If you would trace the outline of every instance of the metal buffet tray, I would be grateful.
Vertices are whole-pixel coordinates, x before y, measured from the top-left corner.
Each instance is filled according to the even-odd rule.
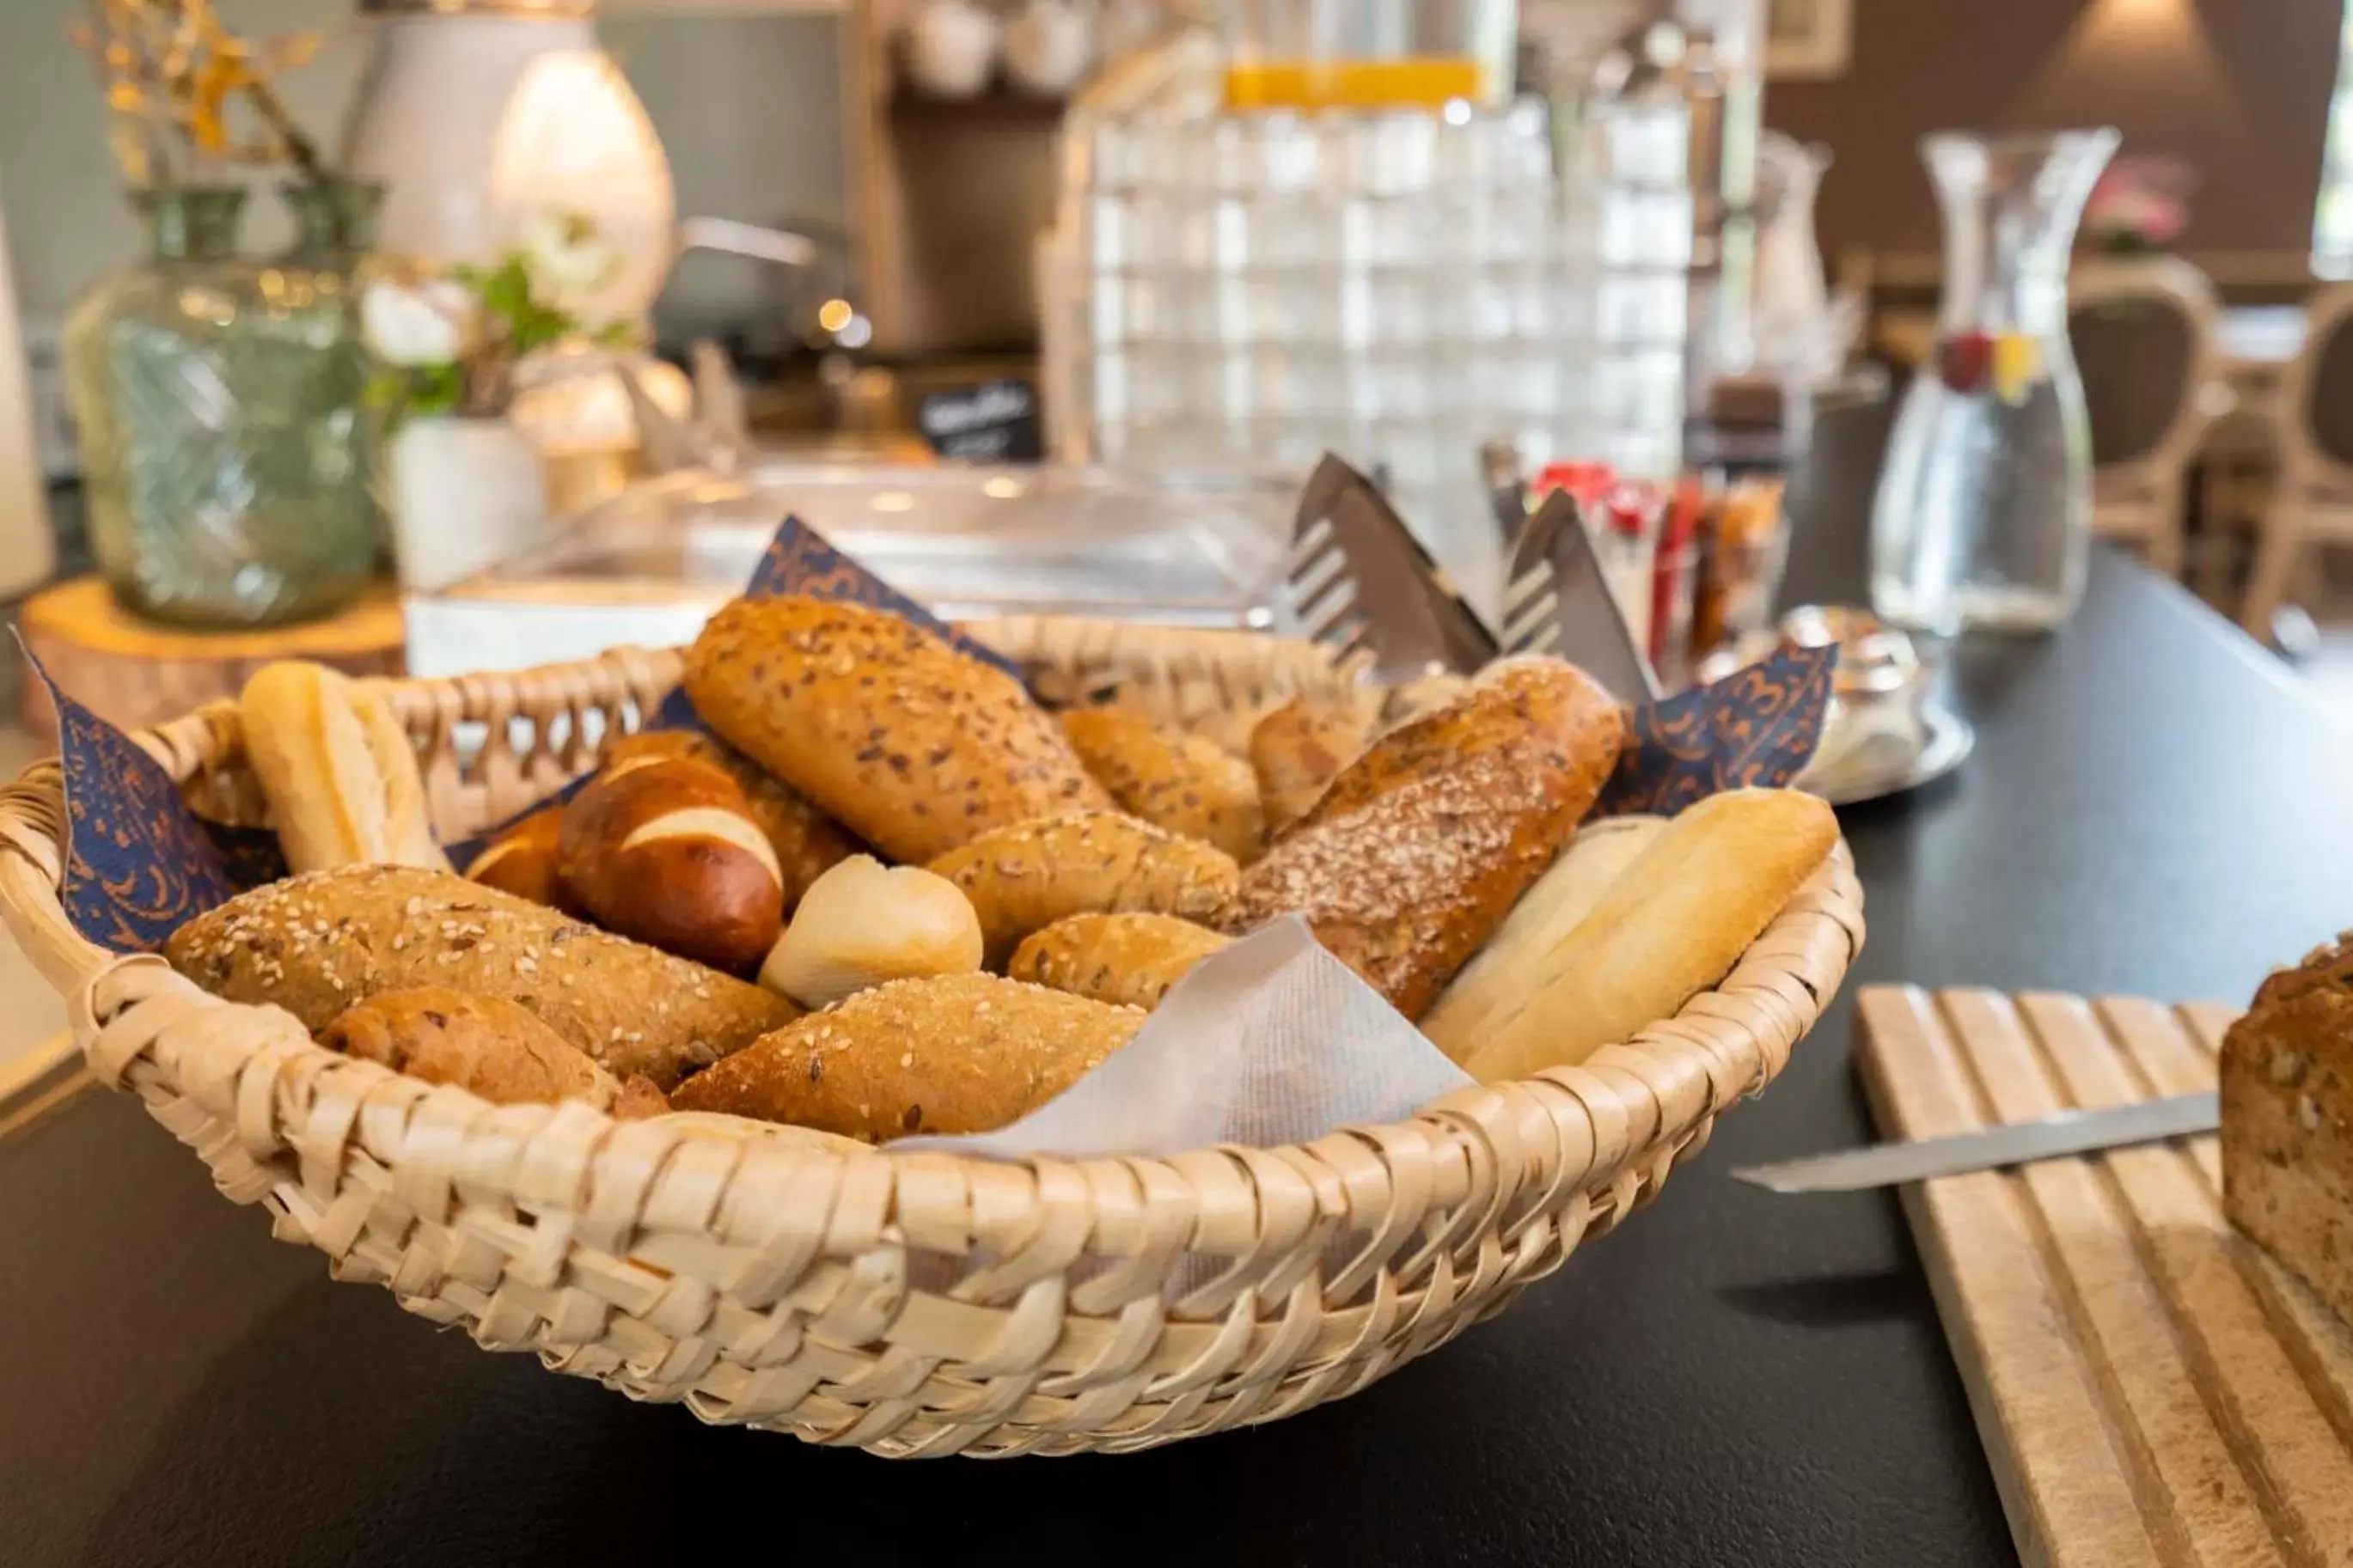
[[[1282,584],[1295,487],[1278,480],[1215,474],[1132,474],[1094,468],[840,465],[764,460],[742,476],[684,472],[651,479],[561,523],[548,546],[440,592],[406,597],[409,671],[426,678],[587,658],[617,645],[673,646],[691,640],[705,619],[742,588],[781,519],[791,512],[899,588],[949,619],[1053,612],[1196,626],[1274,627],[1285,624]]]

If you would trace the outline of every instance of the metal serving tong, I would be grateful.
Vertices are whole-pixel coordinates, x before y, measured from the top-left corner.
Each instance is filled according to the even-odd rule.
[[[1311,476],[1298,507],[1288,579],[1293,607],[1308,638],[1341,658],[1364,650],[1374,654],[1376,673],[1387,680],[1405,680],[1439,673],[1469,675],[1499,656],[1498,641],[1371,481],[1342,459],[1327,452]]]
[[[1567,490],[1551,491],[1522,528],[1514,547],[1504,595],[1503,648],[1508,655],[1542,654],[1560,658],[1583,668],[1623,702],[1654,701],[1662,695],[1656,672],[1635,641],[1604,575],[1583,511]]]

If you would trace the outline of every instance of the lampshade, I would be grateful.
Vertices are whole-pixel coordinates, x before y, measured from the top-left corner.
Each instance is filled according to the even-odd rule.
[[[565,302],[598,319],[638,318],[649,310],[673,258],[675,204],[669,167],[649,118],[621,73],[596,45],[591,21],[563,10],[395,11],[375,25],[376,56],[354,127],[351,163],[356,176],[384,184],[387,193],[379,232],[387,250],[448,262],[487,263],[515,245],[534,215],[577,212],[595,217],[623,258],[618,273],[592,295]]]

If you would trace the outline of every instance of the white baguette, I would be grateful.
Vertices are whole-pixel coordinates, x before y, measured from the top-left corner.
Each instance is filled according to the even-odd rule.
[[[1625,1041],[1644,1027],[1673,1016],[1694,994],[1720,980],[1831,850],[1838,836],[1835,816],[1820,798],[1789,790],[1737,790],[1709,797],[1679,815],[1614,882],[1588,915],[1527,971],[1530,983],[1509,1005],[1493,1010],[1474,1035],[1452,1029],[1437,1042],[1482,1081],[1514,1080],[1556,1066],[1575,1065],[1603,1046]]]
[[[1539,881],[1524,895],[1496,931],[1449,986],[1419,1026],[1459,1062],[1542,983],[1547,959],[1667,826],[1665,817],[1641,816],[1612,818],[1583,826]]]
[[[299,873],[359,864],[388,864],[447,871],[449,865],[431,837],[421,775],[409,742],[381,698],[332,669],[296,660],[269,663],[248,680],[238,704],[248,760],[265,792],[290,872]]]

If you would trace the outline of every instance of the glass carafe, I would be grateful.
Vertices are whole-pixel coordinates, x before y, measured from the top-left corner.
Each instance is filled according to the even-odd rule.
[[[1893,432],[1873,511],[1872,597],[1878,613],[1898,625],[1944,635],[1974,628],[2021,631],[2047,630],[2070,616],[2081,598],[2089,538],[2091,457],[2083,395],[2065,331],[2068,257],[2084,202],[2119,139],[2112,129],[1993,136],[1940,132],[1922,142],[1945,223],[1945,279],[1936,346],[1910,385]]]

